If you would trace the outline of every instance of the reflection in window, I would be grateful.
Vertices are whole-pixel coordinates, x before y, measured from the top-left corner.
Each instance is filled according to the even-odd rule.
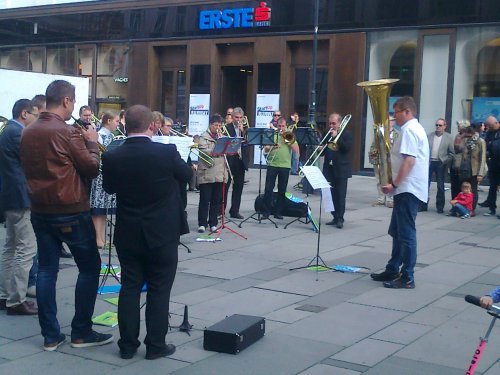
[[[258,94],[279,94],[280,90],[280,63],[267,63],[265,64],[259,64],[258,69]]]
[[[171,117],[175,110],[175,102],[174,79],[174,71],[163,71],[162,74],[162,107],[161,109],[163,113],[170,117]]]
[[[44,67],[45,53],[44,49],[35,49],[31,50],[28,50],[28,71],[39,72],[44,72]]]
[[[475,81],[474,88],[474,97],[500,97],[500,70],[498,62],[500,61],[500,38],[498,38],[488,42],[479,52],[477,56]]]
[[[294,110],[298,112],[301,117],[309,115],[309,106],[311,87],[311,70],[308,68],[297,68],[295,71],[295,85]],[[325,123],[327,115],[327,110],[326,106],[327,102],[327,95],[328,73],[327,69],[323,68],[318,68],[316,78],[316,121],[318,124]]]
[[[97,79],[96,100],[109,99],[116,100],[121,102],[126,101],[128,89],[128,54],[129,50],[128,45],[102,45],[98,47],[97,64]]]
[[[186,122],[186,75],[184,70],[179,70],[177,73],[177,83],[176,106],[176,121],[181,121],[184,125]]]
[[[394,53],[390,61],[389,74],[389,78],[398,78],[401,80],[391,89],[391,96],[403,96],[407,95],[412,96],[414,91],[414,79],[415,61],[416,43],[412,41],[411,42],[407,42],[400,46]]]
[[[75,49],[68,47],[61,47],[59,48],[47,48],[47,73],[56,74],[75,75]]]
[[[12,50],[2,50],[0,54],[0,67],[3,68],[19,70],[26,70],[26,66],[27,56],[25,49],[14,49]]]

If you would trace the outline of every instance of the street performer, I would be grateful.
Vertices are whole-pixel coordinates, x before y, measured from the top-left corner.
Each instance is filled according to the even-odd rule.
[[[216,232],[218,221],[217,217],[220,211],[222,196],[223,183],[227,182],[228,174],[224,156],[211,156],[212,164],[208,163],[207,157],[199,159],[197,171],[200,194],[198,213],[198,232],[203,233],[208,226],[211,232]],[[209,120],[209,128],[199,136],[197,141],[199,151],[204,152],[207,156],[211,155],[219,136],[223,118],[218,114],[213,114]]]
[[[332,214],[334,219],[325,225],[335,225],[338,229],[343,229],[347,187],[348,179],[352,177],[350,155],[353,141],[352,134],[345,128],[338,139],[336,139],[339,133],[342,120],[342,116],[338,113],[333,112],[329,117],[329,131],[331,134],[331,140],[325,149],[324,154],[324,159],[323,174],[330,184],[335,211]]]
[[[276,178],[278,178],[278,198],[276,204],[274,215],[275,219],[283,219],[283,212],[285,205],[285,197],[291,166],[292,152],[299,154],[299,146],[295,140],[289,141],[285,139],[285,132],[287,132],[287,122],[284,117],[280,117],[277,122],[277,126],[278,134],[275,135],[275,140],[276,146],[264,146],[264,153],[267,153],[267,168],[264,197],[264,206],[262,219],[268,219],[272,205],[273,194]]]

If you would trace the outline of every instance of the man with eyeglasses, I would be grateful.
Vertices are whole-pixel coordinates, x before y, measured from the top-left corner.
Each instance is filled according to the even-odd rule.
[[[500,127],[498,120],[493,116],[489,116],[484,123],[488,128],[485,139],[487,150],[488,176],[490,184],[487,199],[483,202],[479,203],[479,206],[488,208],[490,211],[484,214],[485,216],[496,215],[496,210],[497,190],[500,183]]]
[[[0,161],[1,193],[2,205],[5,211],[6,227],[6,241],[1,253],[0,270],[0,310],[7,310],[7,315],[36,315],[38,310],[34,303],[26,300],[28,286],[29,274],[36,251],[35,235],[30,220],[30,202],[25,174],[21,166],[20,153],[21,134],[28,125],[35,121],[38,116],[38,109],[34,108],[32,102],[28,99],[21,99],[15,102],[12,112],[13,119],[8,121],[0,137]]]
[[[392,183],[381,187],[384,193],[394,195],[394,207],[388,232],[392,239],[392,253],[384,271],[380,273],[372,273],[371,278],[375,281],[382,281],[385,288],[406,289],[415,289],[414,270],[417,258],[417,243],[415,222],[419,206],[428,200],[429,145],[425,130],[415,117],[417,113],[416,105],[413,98],[405,96],[398,99],[393,106],[396,124],[401,126],[400,136],[394,142],[391,153]]]
[[[332,212],[333,218],[331,221],[326,223],[326,225],[334,225],[341,230],[344,225],[344,219],[346,196],[348,180],[352,175],[350,156],[353,140],[351,133],[346,128],[336,142],[335,146],[329,145],[324,149],[324,160],[323,173],[325,177],[331,185],[331,190],[335,211]],[[335,139],[339,133],[342,120],[342,116],[338,113],[334,113],[330,114],[328,123],[331,136],[331,141]]]
[[[444,186],[445,176],[453,160],[454,154],[454,140],[450,133],[446,132],[447,123],[445,119],[441,118],[437,118],[435,125],[435,131],[428,134],[428,139],[430,150],[429,177],[429,189],[433,173],[435,175],[437,187],[436,200],[436,205],[437,213],[443,213],[445,201],[445,193]],[[419,209],[427,212],[427,202]]]

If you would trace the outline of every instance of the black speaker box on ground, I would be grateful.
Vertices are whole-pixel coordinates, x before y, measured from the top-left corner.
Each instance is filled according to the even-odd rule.
[[[231,354],[236,354],[249,346],[264,336],[265,330],[265,319],[261,317],[235,314],[205,329],[204,334],[204,341],[203,346],[205,350],[213,351]]]

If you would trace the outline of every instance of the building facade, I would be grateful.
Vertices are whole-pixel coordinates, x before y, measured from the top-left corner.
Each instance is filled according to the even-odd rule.
[[[310,93],[315,0],[220,1],[168,0],[108,0],[0,10],[0,68],[49,73],[86,76],[90,79],[89,102],[96,110],[117,109],[135,104],[144,104],[187,123],[189,94],[211,94],[211,112],[223,113],[228,106],[242,106],[246,111],[251,125],[254,119],[256,94],[280,94],[280,109],[286,115],[298,110],[302,121],[307,121]],[[428,132],[434,130],[434,121],[441,116],[453,125],[459,119],[481,116],[476,109],[500,104],[500,1],[491,0],[319,0],[319,18],[316,86],[318,123],[324,123],[329,113],[334,111],[353,115],[349,127],[355,139],[353,167],[359,171],[370,167],[366,156],[372,139],[371,114],[366,95],[355,83],[370,79],[399,78],[392,91],[392,97],[414,95],[419,107],[419,117]],[[454,134],[456,126],[448,126]]]

